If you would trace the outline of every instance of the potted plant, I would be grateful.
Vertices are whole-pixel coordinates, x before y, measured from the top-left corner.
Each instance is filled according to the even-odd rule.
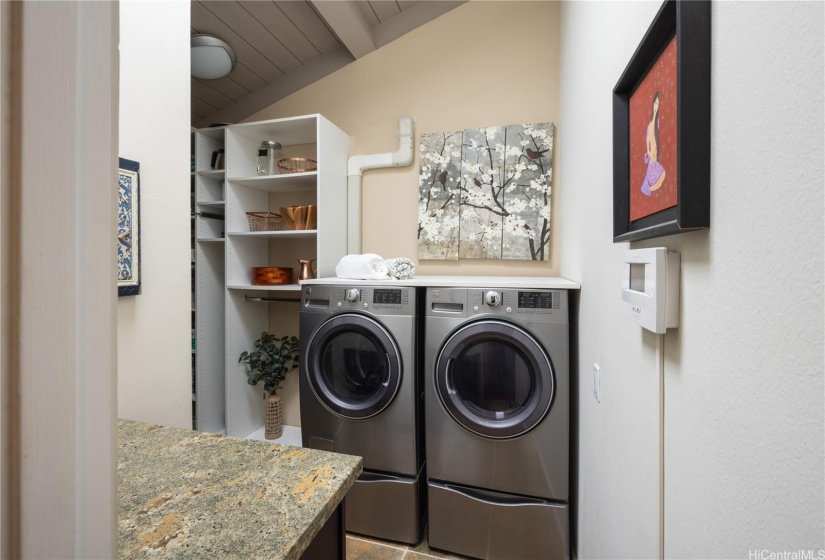
[[[276,394],[288,373],[299,366],[299,346],[297,337],[293,336],[278,337],[264,331],[259,339],[253,343],[255,350],[248,352],[244,352],[240,355],[239,362],[245,365],[248,384],[254,386],[263,381],[265,404],[265,439],[278,439],[282,434],[281,397]]]

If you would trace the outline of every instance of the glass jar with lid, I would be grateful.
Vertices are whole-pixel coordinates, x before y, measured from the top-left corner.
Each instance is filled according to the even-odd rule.
[[[269,140],[261,141],[257,154],[257,175],[271,175],[278,174],[278,161],[283,158],[281,144],[277,142]]]

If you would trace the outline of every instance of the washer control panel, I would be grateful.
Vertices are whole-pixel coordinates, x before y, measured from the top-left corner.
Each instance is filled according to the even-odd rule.
[[[312,285],[303,287],[302,299],[304,311],[323,310],[328,312],[347,311],[359,311],[383,315],[414,315],[416,308],[415,287],[407,287],[391,288],[376,286],[360,286],[359,287]]]

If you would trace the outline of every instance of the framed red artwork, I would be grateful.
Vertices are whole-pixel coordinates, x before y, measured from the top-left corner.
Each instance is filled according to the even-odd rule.
[[[677,205],[677,185],[677,106],[676,37],[674,36],[667,45],[646,76],[630,98],[630,222]]]
[[[709,227],[710,179],[710,2],[705,0],[666,0],[662,6],[613,91],[614,177],[614,242],[641,240]]]

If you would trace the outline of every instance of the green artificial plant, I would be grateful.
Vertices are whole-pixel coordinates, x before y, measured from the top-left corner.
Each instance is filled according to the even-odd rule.
[[[254,386],[263,381],[265,392],[274,396],[290,371],[298,367],[299,363],[299,347],[297,337],[293,336],[278,337],[264,331],[259,339],[254,342],[255,351],[249,352],[244,352],[240,355],[239,362],[245,364],[248,384]]]

